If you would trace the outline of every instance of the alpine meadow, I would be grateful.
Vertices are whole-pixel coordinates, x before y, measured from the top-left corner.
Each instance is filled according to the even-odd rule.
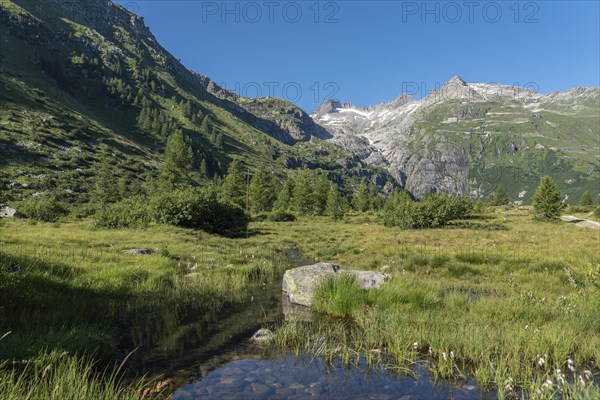
[[[0,400],[150,399],[495,399],[600,400],[600,6],[593,2],[244,2],[234,1],[0,0]]]

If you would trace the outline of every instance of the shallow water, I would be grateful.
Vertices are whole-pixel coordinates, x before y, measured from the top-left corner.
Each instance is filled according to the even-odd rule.
[[[271,346],[265,347],[250,342],[250,337],[261,327],[283,319],[285,314],[293,312],[295,317],[311,317],[306,309],[298,311],[282,303],[281,277],[265,285],[259,284],[249,288],[246,301],[225,307],[218,312],[193,312],[169,323],[168,311],[159,316],[149,310],[149,315],[141,317],[136,329],[131,332],[129,346],[140,348],[128,359],[129,372],[169,380],[173,399],[298,399],[313,398],[336,399],[496,399],[495,394],[480,391],[473,382],[453,382],[443,381],[433,384],[430,373],[418,365],[413,370],[417,378],[388,371],[381,366],[368,368],[364,362],[358,367],[344,367],[339,360],[330,365],[320,359],[304,355],[299,357]],[[300,260],[295,265],[307,263]]]
[[[173,399],[299,399],[312,398],[335,399],[375,399],[379,400],[394,399],[465,399],[476,399],[497,398],[490,393],[483,393],[476,387],[474,382],[440,382],[433,384],[427,371],[420,367],[415,369],[419,379],[386,371],[381,367],[344,367],[339,361],[329,365],[319,358],[312,358],[305,355],[298,358],[288,353],[269,359],[254,360],[245,359],[228,362],[195,382],[180,387],[173,395]]]

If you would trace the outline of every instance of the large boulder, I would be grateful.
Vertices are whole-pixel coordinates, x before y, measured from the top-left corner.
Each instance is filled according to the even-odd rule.
[[[315,290],[325,279],[342,274],[347,273],[356,275],[358,282],[363,289],[377,288],[381,287],[385,282],[387,278],[386,274],[379,272],[351,270],[345,270],[339,265],[332,263],[318,263],[313,265],[303,266],[286,271],[283,278],[282,289],[288,296],[290,303],[297,304],[304,306],[311,306]]]
[[[6,206],[2,206],[0,203],[0,218],[20,218],[24,217],[24,215],[13,208]]]

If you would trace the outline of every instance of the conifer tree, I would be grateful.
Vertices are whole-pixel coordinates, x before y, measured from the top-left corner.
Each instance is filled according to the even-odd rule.
[[[338,189],[335,185],[331,185],[327,196],[326,213],[328,215],[334,220],[339,220],[343,218],[345,214],[346,210],[346,201]]]
[[[492,199],[492,205],[498,206],[505,205],[509,204],[509,198],[507,193],[503,185],[499,185],[496,189]]]
[[[364,212],[368,211],[371,207],[371,200],[370,195],[365,178],[363,178],[353,198],[353,205],[356,210],[360,212]]]
[[[279,211],[287,211],[291,208],[294,190],[294,182],[291,178],[287,178],[284,183],[282,188],[279,192],[276,200],[273,206],[273,209]]]
[[[318,215],[324,215],[327,209],[328,197],[330,193],[330,189],[332,185],[328,178],[326,174],[320,174],[315,181],[313,194],[314,202],[314,212]]]
[[[199,172],[201,177],[205,178],[209,178],[210,177],[209,174],[208,166],[206,157],[203,157],[199,167]]]
[[[311,174],[309,170],[303,169],[298,176],[294,184],[293,201],[294,210],[301,214],[311,214],[314,210],[313,183]]]
[[[562,210],[565,206],[562,202],[560,193],[557,186],[550,176],[544,176],[542,179],[533,197],[533,215],[535,220],[555,220],[559,218]]]
[[[107,204],[115,202],[119,200],[119,189],[117,180],[115,179],[116,171],[110,161],[109,157],[106,155],[101,158],[95,178],[92,194],[92,198],[99,204],[100,208],[104,208]]]
[[[251,211],[254,213],[265,212],[269,212],[273,208],[273,204],[275,200],[275,190],[273,181],[271,175],[263,165],[260,165],[257,169],[252,177],[249,188],[249,199]]]
[[[582,196],[580,200],[579,205],[584,207],[588,207],[593,205],[593,200],[591,195],[588,190]]]
[[[242,208],[246,209],[247,179],[247,175],[242,166],[239,160],[234,160],[230,165],[221,186],[221,196],[225,199],[230,201]]]
[[[185,138],[180,130],[177,130],[169,137],[166,145],[163,162],[160,167],[159,179],[162,187],[167,190],[172,188],[186,186],[192,183],[190,174],[193,163],[193,152],[189,141]]]

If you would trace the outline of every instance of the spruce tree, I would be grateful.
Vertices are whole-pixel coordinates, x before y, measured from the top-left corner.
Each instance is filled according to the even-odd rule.
[[[185,138],[180,130],[177,130],[169,137],[166,145],[163,162],[160,167],[159,179],[162,187],[167,190],[177,187],[182,187],[191,184],[191,178],[190,174],[193,163],[193,152],[189,141]]]
[[[339,220],[343,218],[345,214],[346,210],[346,202],[344,198],[338,189],[335,185],[331,185],[327,196],[326,213],[328,215],[334,220]]]
[[[509,204],[509,198],[507,193],[503,186],[504,185],[499,185],[496,189],[495,193],[494,193],[492,201],[492,205],[498,206],[505,205]]]
[[[363,178],[353,198],[353,205],[356,210],[360,212],[364,212],[368,211],[371,207],[371,196],[367,186],[366,180],[367,179]]]
[[[557,220],[560,216],[561,212],[565,206],[561,201],[561,195],[557,186],[550,176],[544,176],[542,179],[533,197],[533,215],[535,220]]]
[[[204,178],[210,178],[209,173],[207,161],[206,157],[203,157],[199,167],[199,172],[201,177]]]
[[[582,196],[580,200],[579,205],[584,207],[588,207],[593,205],[593,200],[591,195],[588,190]]]
[[[221,197],[228,200],[242,208],[246,209],[247,179],[247,175],[242,166],[239,160],[234,160],[230,165],[221,186]]]
[[[291,178],[287,178],[282,188],[279,192],[276,200],[273,206],[273,210],[282,211],[286,211],[290,210],[291,205],[293,197],[294,187],[294,182]]]
[[[314,212],[318,215],[324,215],[326,211],[328,202],[328,197],[330,193],[330,189],[332,185],[328,178],[325,174],[320,174],[316,179],[314,186],[313,196],[314,200]]]
[[[255,172],[251,179],[249,188],[250,208],[253,213],[268,212],[272,209],[275,198],[275,190],[273,181],[271,175],[263,165],[260,165]]]
[[[298,176],[295,182],[293,196],[293,202],[294,210],[301,214],[311,214],[314,210],[314,203],[312,175],[309,170],[303,169]]]
[[[99,204],[100,208],[104,208],[108,204],[118,201],[120,197],[119,192],[118,181],[115,179],[116,171],[110,161],[109,157],[105,155],[101,159],[95,176],[94,185],[92,191],[92,199]]]

